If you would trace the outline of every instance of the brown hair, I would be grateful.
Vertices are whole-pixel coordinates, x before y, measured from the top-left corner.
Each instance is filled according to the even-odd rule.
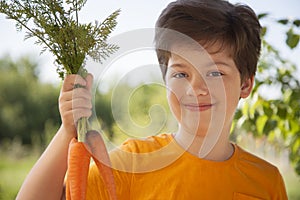
[[[190,37],[197,42],[205,41],[205,45],[219,42],[224,47],[228,49],[240,73],[242,81],[254,75],[255,75],[257,63],[260,55],[261,43],[260,35],[261,27],[256,15],[252,9],[246,5],[236,4],[232,4],[223,0],[177,0],[177,1],[170,3],[162,12],[157,21],[156,25],[155,42],[157,55],[164,78],[167,69],[168,61],[171,55],[170,52],[160,48],[162,46],[170,46],[177,40],[168,39],[164,31],[157,31],[161,28],[174,30]]]

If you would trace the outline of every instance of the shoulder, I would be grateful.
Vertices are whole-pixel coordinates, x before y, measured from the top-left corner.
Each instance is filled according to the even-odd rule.
[[[182,152],[178,152],[173,141],[172,135],[166,134],[161,134],[159,135],[137,139],[129,139],[117,148],[113,149],[110,153],[110,157],[112,166],[120,171],[133,173],[139,173],[148,172],[163,168],[174,161]]]
[[[240,174],[244,181],[247,181],[250,185],[248,186],[254,185],[258,188],[263,188],[263,190],[268,192],[273,199],[287,199],[286,191],[284,182],[282,176],[279,171],[278,168],[269,162],[253,154],[248,152],[240,147],[236,145],[237,153],[238,151],[237,161],[235,164],[236,171]]]
[[[248,167],[253,168],[259,171],[263,171],[265,170],[272,171],[277,170],[277,167],[272,164],[269,162],[247,151],[240,147],[241,146],[236,145],[236,149],[238,150],[238,161],[240,164]]]
[[[133,139],[128,139],[119,147],[121,150],[133,153],[147,153],[155,151],[165,146],[171,142],[172,140],[172,136],[169,134],[158,134],[160,135],[150,136],[145,138]]]
[[[237,163],[239,169],[242,169],[242,171],[246,171],[248,175],[252,175],[257,177],[266,178],[266,179],[271,181],[276,179],[280,176],[281,176],[279,171],[278,168],[269,162],[245,150],[237,145],[236,144],[236,148],[238,152]]]

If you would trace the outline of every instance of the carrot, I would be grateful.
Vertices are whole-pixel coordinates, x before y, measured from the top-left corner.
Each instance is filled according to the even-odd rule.
[[[68,163],[67,179],[66,186],[66,199],[69,200],[82,200],[86,198],[86,192],[87,180],[90,162],[91,155],[90,154],[87,150],[83,143],[79,142],[78,143],[76,139],[73,139],[70,144],[69,148]]]
[[[91,130],[86,133],[86,142],[79,142],[75,139],[72,140],[69,147],[68,164],[68,168],[66,186],[66,200],[83,200],[86,198],[87,180],[89,168],[90,160],[91,156],[95,162],[109,194],[111,200],[117,200],[116,189],[113,173],[110,167],[110,162],[108,154],[103,140],[100,134],[96,131]]]
[[[106,186],[111,200],[117,200],[116,187],[112,170],[110,166],[111,166],[110,160],[103,140],[100,134],[96,131],[89,131],[86,135],[86,144],[89,148],[91,152],[93,159],[101,175]]]

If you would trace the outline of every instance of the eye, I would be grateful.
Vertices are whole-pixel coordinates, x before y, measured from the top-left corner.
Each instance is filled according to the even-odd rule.
[[[179,72],[181,73],[176,73],[172,76],[175,78],[185,78],[189,76],[185,73]]]
[[[215,71],[207,73],[207,76],[212,77],[218,77],[224,75],[222,72],[218,71]]]

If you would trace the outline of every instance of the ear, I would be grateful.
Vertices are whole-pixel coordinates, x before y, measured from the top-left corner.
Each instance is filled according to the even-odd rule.
[[[245,79],[242,84],[241,87],[240,97],[243,98],[247,98],[250,94],[252,90],[254,83],[254,76],[251,77],[246,79]]]

